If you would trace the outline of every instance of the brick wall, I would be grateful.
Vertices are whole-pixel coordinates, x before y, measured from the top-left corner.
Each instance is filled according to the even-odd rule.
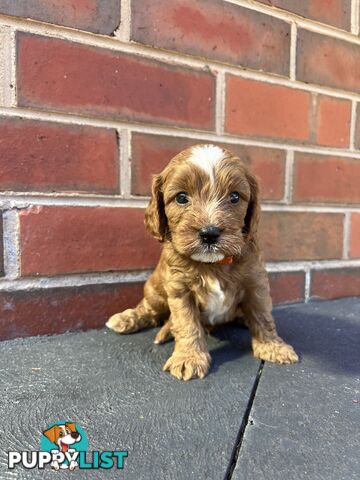
[[[72,0],[19,2],[0,0],[0,244],[0,337],[5,338],[101,326],[110,314],[134,304],[140,298],[142,285],[157,261],[160,246],[145,233],[142,216],[148,199],[151,174],[160,171],[174,153],[194,143],[213,142],[225,145],[243,157],[260,179],[263,211],[260,234],[269,272],[274,304],[360,294],[360,71],[359,0],[270,0],[256,1],[228,0]]]

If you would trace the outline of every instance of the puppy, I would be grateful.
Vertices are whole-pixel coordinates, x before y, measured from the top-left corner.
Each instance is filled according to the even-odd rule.
[[[75,450],[68,447],[81,440],[81,436],[79,432],[77,432],[75,424],[69,422],[62,425],[55,425],[42,433],[53,443],[57,446],[60,452],[74,452]],[[76,461],[72,461],[68,467],[64,464],[60,466],[58,461],[54,461],[51,465],[52,469],[59,470],[59,468],[68,468],[72,471],[78,465]]]
[[[278,336],[271,311],[272,307],[268,279],[260,253],[257,238],[257,231],[260,211],[257,181],[240,160],[229,151],[214,145],[197,145],[183,151],[174,157],[162,172],[153,178],[151,199],[145,213],[145,224],[149,232],[164,245],[161,257],[154,272],[145,284],[144,297],[136,308],[113,315],[105,325],[119,333],[130,333],[165,322],[156,337],[155,343],[161,343],[174,337],[175,345],[173,353],[163,368],[178,379],[204,378],[209,369],[211,359],[207,348],[204,328],[224,323],[242,317],[252,336],[252,347],[255,357],[268,361],[286,364],[299,361],[296,352]]]

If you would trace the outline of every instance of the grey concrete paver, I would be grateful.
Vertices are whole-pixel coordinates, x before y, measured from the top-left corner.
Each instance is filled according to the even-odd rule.
[[[238,460],[232,479],[237,480],[270,480],[275,479],[298,480],[354,480],[360,478],[360,299],[354,298],[281,308],[276,311],[276,317],[280,332],[294,345],[301,356],[301,363],[280,368],[271,364],[265,364],[256,393],[249,420],[241,446]]]

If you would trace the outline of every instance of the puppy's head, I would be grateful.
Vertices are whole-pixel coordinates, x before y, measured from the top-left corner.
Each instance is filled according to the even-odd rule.
[[[212,263],[222,260],[224,257],[240,255],[245,244],[255,240],[259,216],[258,189],[255,177],[251,175],[240,159],[225,149],[212,145],[198,145],[185,150],[174,157],[163,171],[153,179],[151,199],[145,214],[145,224],[154,237],[161,241],[170,240],[175,250],[182,255],[201,262]]]
[[[60,451],[66,451],[69,445],[73,444],[81,440],[81,436],[79,432],[77,432],[76,427],[74,423],[67,422],[66,424],[62,425],[55,425],[42,433],[52,442],[56,444],[59,447]]]

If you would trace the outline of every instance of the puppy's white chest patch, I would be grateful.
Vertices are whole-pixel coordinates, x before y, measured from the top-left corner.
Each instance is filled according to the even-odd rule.
[[[214,325],[223,321],[230,307],[229,302],[217,279],[207,280],[206,285],[207,295],[205,308],[204,311],[207,317],[208,323]]]

